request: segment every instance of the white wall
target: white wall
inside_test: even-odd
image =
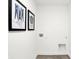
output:
[[[53,6],[55,5],[51,6],[53,5],[49,6],[38,6],[38,11],[36,7],[37,7],[34,2],[33,0],[20,0],[22,3],[36,15],[36,30],[34,31],[28,31],[28,30],[20,32],[8,32],[8,50],[9,54],[8,52],[9,59],[35,59],[37,54],[51,55],[58,54],[69,54],[70,56],[70,49],[71,51],[70,46],[70,7],[68,6],[55,6],[57,5]],[[66,50],[62,50],[58,49],[58,45],[59,43],[63,43],[67,44],[67,48]],[[43,39],[42,37],[41,39],[38,35],[39,33],[43,33],[44,35]],[[67,40],[66,38],[67,35]],[[26,22],[27,24],[27,21]]]
[[[37,32],[38,30],[37,35],[40,33],[43,33],[44,35],[44,37],[40,38],[39,35],[37,39],[38,43],[38,51],[37,52],[39,56],[39,54],[42,55],[48,55],[63,54],[69,54],[70,56],[70,7],[67,6],[69,5],[50,5],[52,6],[48,5],[49,6],[45,5],[43,6],[41,5],[40,5],[38,10],[37,23],[37,27],[36,25],[37,29]],[[58,44],[64,44],[65,42],[66,46],[66,49],[60,49],[58,48]]]
[[[37,30],[33,31],[28,31],[26,27],[26,31],[18,32],[8,32],[8,55],[9,59],[35,59],[36,55],[36,38],[35,35],[36,37],[36,32],[35,31]],[[36,8],[35,4],[33,0],[20,0],[25,6],[35,14],[36,14]],[[27,20],[26,23],[27,25]]]

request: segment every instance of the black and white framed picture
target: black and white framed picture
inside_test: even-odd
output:
[[[28,12],[28,30],[35,30],[35,16],[29,9]]]
[[[8,3],[9,7],[8,5],[9,9],[9,12],[8,10],[9,14],[8,17],[9,15],[9,25],[8,23],[9,27],[9,31],[25,31],[26,29],[26,12],[27,8],[18,0],[9,0],[9,5]]]

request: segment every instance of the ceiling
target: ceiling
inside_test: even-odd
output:
[[[35,0],[38,5],[65,5],[70,3],[70,0]]]

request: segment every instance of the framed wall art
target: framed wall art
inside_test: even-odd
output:
[[[29,9],[28,12],[28,30],[35,30],[35,16]]]
[[[8,11],[9,13],[8,17],[9,15],[8,19],[9,17],[9,25],[8,23],[9,27],[9,31],[25,31],[26,29],[26,12],[27,8],[18,0],[9,0],[9,7],[8,5],[9,9]]]

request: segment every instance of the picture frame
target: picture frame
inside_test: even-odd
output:
[[[9,9],[8,10],[9,14],[8,12],[8,20],[9,18],[8,23],[9,21],[8,26],[9,31],[25,31],[26,29],[26,12],[27,8],[18,0],[8,0],[9,3],[8,6]]]
[[[35,17],[34,13],[32,13],[29,9],[28,12],[28,29],[29,31],[34,30],[35,30]]]

